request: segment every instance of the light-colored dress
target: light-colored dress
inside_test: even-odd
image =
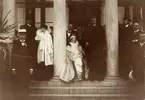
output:
[[[70,42],[70,46],[67,46],[67,49],[70,53],[71,51],[71,59],[74,63],[75,68],[78,73],[82,73],[83,71],[83,67],[82,69],[83,65],[83,52],[82,48],[79,44],[78,42],[74,43]]]
[[[73,63],[71,60],[71,52],[67,51],[66,50],[66,55],[65,62],[61,69],[59,78],[63,81],[68,83],[69,82],[73,80],[75,76],[75,73]]]
[[[53,65],[53,47],[52,36],[51,36],[49,31],[47,30],[44,32],[40,31],[42,30],[40,28],[36,33],[36,35],[35,40],[39,41],[38,49],[37,54],[37,62],[39,63],[44,62],[45,66],[52,65]]]
[[[82,48],[79,44],[78,42],[74,43],[69,43],[71,44],[67,46],[66,49],[66,58],[65,63],[61,70],[60,77],[61,80],[67,82],[69,82],[73,80],[74,78],[75,80],[76,74],[81,73],[85,73],[83,74],[85,79],[89,78],[88,77],[88,68],[86,62],[86,60],[85,60],[83,55],[84,53]]]

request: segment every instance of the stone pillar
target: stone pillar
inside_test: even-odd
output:
[[[101,10],[101,24],[102,26],[105,25],[105,2],[102,1]]]
[[[124,11],[124,17],[130,18],[130,8],[129,10],[130,6],[128,5],[127,4],[124,8],[125,13]]]
[[[54,0],[54,77],[58,76],[60,75],[60,71],[65,61],[66,49],[66,24],[67,26],[66,21],[66,0]]]
[[[130,6],[129,10],[130,14],[130,17],[133,22],[133,6]]]
[[[26,24],[25,23],[26,16],[25,13],[26,12],[26,8],[17,8],[17,18],[18,28],[22,25]]]
[[[11,25],[16,23],[16,1],[14,0],[3,0],[3,6],[2,4],[3,8],[3,14],[2,18],[3,20],[10,10],[10,12],[8,16],[7,15],[8,24],[6,25]],[[9,58],[9,69],[7,70],[11,70],[11,58],[12,46],[14,46],[10,43],[6,45],[8,46],[7,47],[9,51],[9,56],[8,54]],[[7,34],[0,34],[4,36],[14,37],[15,31],[14,29],[11,33]]]
[[[114,78],[119,76],[118,60],[118,0],[105,0],[105,11],[106,11],[105,15],[106,29],[107,45],[107,50],[108,48],[107,55],[107,78]]]
[[[6,16],[9,11],[10,11],[10,12],[7,18],[9,21],[8,20],[8,25],[10,25],[16,23],[16,3],[15,2],[17,1],[13,0],[3,0],[3,14],[2,18],[4,19],[5,15]],[[9,35],[12,36],[14,35],[14,33],[13,31],[12,34]]]

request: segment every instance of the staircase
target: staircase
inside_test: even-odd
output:
[[[70,83],[68,84],[58,80],[52,80],[50,81],[32,81],[29,88],[29,94],[31,99],[29,100],[131,100],[132,96],[129,91],[127,84],[127,82],[113,81],[101,81],[103,82],[96,81],[90,82],[92,81],[85,81]]]

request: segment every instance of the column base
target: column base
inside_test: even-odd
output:
[[[107,84],[118,86],[128,87],[128,86],[130,82],[129,80],[125,80],[121,78],[118,76],[112,76],[114,77],[110,76],[106,76],[108,77],[105,77],[104,81],[106,85]]]
[[[53,76],[53,78],[49,81],[60,81],[60,80],[59,76]]]
[[[118,76],[107,76],[106,75],[105,80],[119,80],[122,79]]]

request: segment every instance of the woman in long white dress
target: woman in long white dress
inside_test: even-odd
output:
[[[41,29],[39,29],[36,33],[36,35],[35,40],[39,41],[38,49],[37,54],[37,62],[38,64],[43,63],[44,63],[45,66],[53,65],[53,46],[52,37],[50,33],[47,29],[47,26],[43,25],[42,24]]]
[[[83,80],[83,75],[87,80],[88,76],[88,68],[86,66],[86,60],[84,58],[85,53],[84,52],[81,46],[77,40],[77,37],[74,33],[70,38],[69,44],[66,48],[66,61],[62,69],[60,74],[60,78],[62,81],[69,82],[75,79],[81,81],[79,80]]]

